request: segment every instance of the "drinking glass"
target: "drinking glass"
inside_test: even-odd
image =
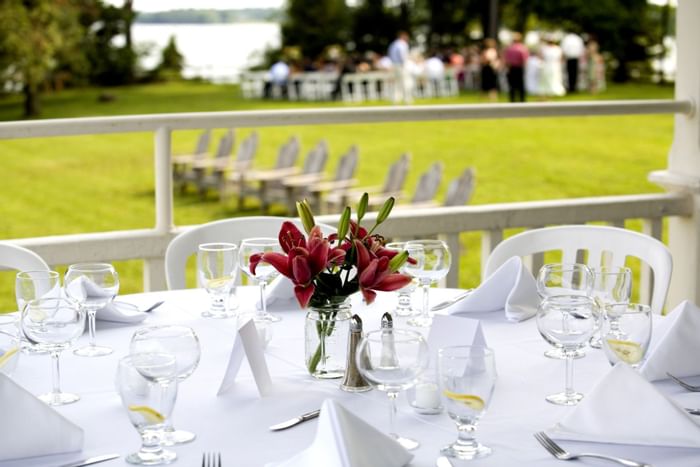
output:
[[[199,245],[197,258],[199,281],[206,290],[210,297],[210,308],[202,313],[203,317],[222,318],[228,318],[234,316],[229,306],[229,298],[237,276],[237,245],[230,243],[207,243]]]
[[[180,382],[188,378],[196,369],[200,360],[201,352],[199,340],[195,332],[189,327],[178,325],[162,325],[141,328],[135,331],[131,339],[130,348],[130,355],[156,355],[161,354],[172,355],[175,359],[175,367],[174,377]],[[164,424],[164,445],[182,444],[192,441],[196,438],[195,434],[187,431],[174,429],[170,417]]]
[[[414,279],[407,285],[397,291],[398,297],[398,301],[396,309],[396,315],[404,317],[407,316],[415,316],[421,313],[419,310],[413,307],[412,302],[412,294],[416,289],[416,283]],[[406,249],[406,242],[390,242],[385,245],[385,248],[394,251],[401,252]],[[406,264],[399,270],[404,273],[409,274],[406,269]],[[409,249],[409,255],[411,255],[411,251]]]
[[[626,267],[599,267],[593,269],[594,279],[594,283],[592,295],[598,307],[596,315],[597,329],[601,329],[604,310],[608,305],[630,303],[632,275],[630,269]],[[601,336],[597,331],[588,344],[593,348],[601,348]],[[614,320],[611,324],[613,328],[617,326]],[[611,319],[616,319],[611,315]]]
[[[0,372],[10,376],[16,368],[20,357],[20,336],[18,332],[18,319],[17,315],[13,313],[12,315],[4,315],[0,314]]]
[[[118,275],[113,266],[107,263],[82,263],[70,265],[65,276],[65,291],[68,296],[78,302],[87,313],[89,330],[89,344],[74,351],[75,356],[94,357],[107,355],[113,353],[113,348],[95,345],[95,320],[97,311],[112,302],[119,290],[119,280]]]
[[[416,240],[406,242],[405,249],[408,250],[412,258],[416,260],[414,264],[406,262],[405,268],[405,272],[417,278],[423,290],[423,296],[422,315],[411,318],[408,322],[409,325],[420,327],[429,327],[432,323],[432,318],[429,311],[429,292],[431,283],[435,282],[446,276],[449,270],[451,262],[451,257],[449,249],[446,243],[440,240]]]
[[[594,277],[591,271],[586,265],[575,263],[551,263],[543,266],[540,270],[536,281],[538,293],[542,298],[558,295],[576,295],[591,296],[594,281]],[[563,352],[560,348],[553,348],[545,352],[545,356],[549,358],[560,359],[566,358]],[[586,355],[582,349],[578,349],[573,358],[581,358]]]
[[[635,368],[639,368],[643,362],[649,346],[652,330],[652,316],[650,307],[642,304],[634,304],[620,303],[606,306],[604,310],[601,329],[602,341],[602,347],[609,361],[613,365],[621,361]]]
[[[48,351],[52,359],[52,379],[53,387],[51,392],[38,396],[43,401],[50,405],[55,406],[73,403],[80,399],[79,395],[61,392],[60,385],[60,378],[59,357],[61,352],[72,345],[79,336],[84,332],[85,324],[85,313],[75,301],[65,298],[42,298],[28,302],[21,314],[20,326],[23,334],[30,343]]]
[[[147,465],[167,464],[173,462],[177,457],[175,453],[164,449],[162,443],[162,433],[173,409],[177,394],[177,382],[174,381],[164,385],[147,378],[139,371],[131,357],[124,357],[119,361],[116,377],[116,387],[131,422],[141,436],[142,444],[140,450],[127,456],[126,461],[132,464]],[[159,370],[153,371],[165,374],[174,370],[174,359],[171,355],[169,359],[163,359]]]
[[[254,321],[266,321],[279,322],[281,318],[267,312],[265,296],[265,289],[268,283],[278,274],[272,265],[266,262],[259,262],[253,275],[250,269],[250,259],[252,255],[273,252],[280,252],[281,250],[278,239],[272,238],[261,237],[259,238],[250,238],[242,240],[239,252],[239,266],[244,273],[253,280],[258,282],[260,290],[260,296],[261,306],[254,316]]]
[[[440,450],[445,456],[462,460],[469,460],[491,455],[492,449],[478,442],[475,437],[476,425],[485,413],[490,403],[497,377],[493,350],[480,346],[456,346],[443,348],[438,351],[438,368],[440,389],[444,400],[447,412],[457,425],[458,437],[456,441]]]
[[[426,342],[420,333],[413,331],[388,328],[367,333],[360,343],[356,355],[356,364],[361,374],[368,382],[379,390],[386,392],[390,402],[390,435],[405,448],[409,450],[416,449],[420,444],[415,440],[399,436],[395,429],[396,399],[400,391],[413,386],[429,364],[429,354]]]
[[[584,396],[573,390],[573,361],[575,352],[587,343],[595,329],[595,303],[592,298],[580,295],[560,295],[545,298],[539,306],[537,316],[537,324],[539,332],[548,343],[563,351],[566,362],[566,382],[564,392],[547,396],[545,400],[558,405],[576,405]]]
[[[17,273],[15,281],[15,296],[19,312],[21,312],[29,301],[41,298],[61,298],[61,293],[60,276],[58,272],[49,270],[38,270],[34,271],[22,271]],[[31,354],[46,353],[31,345],[21,337],[21,347],[23,352]]]

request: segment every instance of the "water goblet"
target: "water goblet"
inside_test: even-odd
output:
[[[113,266],[107,263],[80,263],[69,266],[64,278],[66,295],[79,303],[82,308],[87,312],[89,332],[89,344],[73,351],[75,355],[87,357],[94,357],[107,355],[113,353],[113,348],[95,345],[95,321],[97,311],[112,302],[119,290],[119,277]]]
[[[189,327],[178,325],[161,325],[141,328],[135,331],[131,339],[130,348],[130,355],[172,355],[175,359],[175,366],[174,377],[180,382],[188,378],[197,368],[201,354],[201,347],[196,333]],[[174,429],[170,417],[164,424],[164,445],[182,444],[192,441],[196,438],[195,434],[187,431]]]
[[[164,385],[144,376],[137,367],[132,356],[122,358],[119,362],[116,377],[116,387],[131,422],[141,436],[142,444],[140,450],[127,456],[126,461],[132,464],[145,465],[155,465],[172,463],[177,457],[174,452],[163,449],[163,430],[168,421],[176,400],[177,392],[177,384],[176,380]],[[159,363],[154,363],[149,373],[158,373],[164,375],[171,374],[175,368],[173,355],[169,357],[161,359]]]
[[[255,321],[263,321],[279,322],[281,318],[267,312],[265,296],[265,289],[269,281],[276,277],[278,273],[271,264],[263,261],[259,262],[255,269],[255,273],[252,272],[250,266],[250,258],[254,255],[259,255],[270,252],[280,252],[281,250],[278,239],[274,238],[258,237],[260,238],[250,238],[242,240],[239,252],[239,265],[241,269],[246,275],[259,284],[261,305],[254,317]]]
[[[543,266],[539,271],[536,283],[538,292],[541,298],[557,295],[577,295],[590,296],[592,292],[594,277],[592,272],[586,265],[575,263],[551,263]],[[547,351],[543,354],[549,358],[560,359],[564,359],[565,355],[561,349],[556,347]],[[573,358],[581,358],[585,356],[583,349],[578,349]]]
[[[612,366],[621,361],[636,369],[640,367],[646,355],[651,338],[652,328],[652,314],[649,306],[641,304],[615,303],[606,306],[603,313],[601,329],[602,347]]]
[[[58,272],[50,270],[35,270],[31,271],[22,271],[17,273],[15,280],[15,296],[19,312],[21,312],[29,301],[42,298],[61,298],[61,293],[60,276]],[[44,353],[46,352],[30,345],[25,339],[20,336],[22,351],[29,354],[35,354]]]
[[[431,284],[445,277],[449,271],[451,262],[451,257],[449,249],[446,243],[440,240],[417,240],[406,242],[405,249],[409,251],[410,255],[416,262],[405,262],[405,272],[413,277],[417,278],[423,290],[423,295],[422,314],[408,320],[408,324],[417,327],[429,327],[432,323],[432,318],[429,309],[429,292]]]
[[[413,307],[412,302],[412,294],[416,289],[417,285],[415,279],[413,281],[401,289],[397,290],[398,300],[397,306],[395,311],[397,316],[405,317],[408,316],[415,316],[421,313],[419,310]],[[406,249],[406,242],[390,242],[385,245],[385,248],[394,251],[401,252]],[[401,267],[400,271],[404,273],[409,274],[406,270],[406,265]],[[409,251],[409,256],[411,255],[411,251]]]
[[[593,269],[594,279],[594,284],[592,292],[592,296],[596,302],[598,310],[596,314],[597,329],[600,330],[602,326],[603,314],[605,309],[608,305],[629,303],[631,292],[632,273],[630,269],[626,267],[599,267]],[[589,342],[589,346],[593,348],[601,348],[602,345],[600,333],[596,332]],[[616,326],[615,317],[611,316],[612,321],[610,322],[613,331]]]
[[[413,386],[429,364],[429,354],[426,342],[420,333],[414,331],[394,329],[389,328],[370,332],[366,334],[359,344],[356,355],[356,363],[359,371],[368,382],[379,390],[386,392],[390,402],[390,435],[405,448],[409,450],[415,449],[419,446],[418,442],[412,439],[399,436],[395,429],[396,399],[400,391]]]
[[[20,356],[21,339],[18,330],[18,318],[17,314],[5,315],[0,314],[0,372],[10,376],[17,367]]]
[[[559,295],[545,298],[539,306],[536,319],[539,332],[546,341],[553,346],[562,349],[566,362],[566,371],[565,388],[563,392],[547,396],[545,400],[558,405],[576,405],[584,396],[573,390],[573,362],[575,351],[585,345],[595,330],[595,303],[592,298],[581,295]]]
[[[55,406],[73,403],[80,399],[79,395],[62,392],[60,388],[60,376],[59,357],[61,352],[72,345],[84,331],[85,325],[85,313],[75,301],[65,298],[43,298],[28,302],[21,314],[20,326],[24,336],[32,345],[36,345],[50,353],[52,361],[52,391],[46,394],[40,395],[39,399],[50,405]]]
[[[234,316],[229,306],[230,295],[237,276],[237,245],[230,243],[206,243],[199,245],[197,258],[199,281],[210,296],[210,308],[202,313],[203,317],[222,318],[228,318]]]
[[[451,444],[441,449],[441,455],[466,461],[491,455],[492,449],[478,442],[475,437],[476,425],[485,413],[490,403],[496,380],[496,371],[494,354],[491,349],[480,346],[456,346],[443,348],[438,351],[438,370],[440,387],[448,415],[455,421],[458,431],[458,439]]]

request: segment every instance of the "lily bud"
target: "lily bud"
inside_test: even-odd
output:
[[[377,217],[376,224],[377,226],[386,220],[391,212],[395,203],[395,198],[390,196],[384,203]]]
[[[409,255],[409,251],[402,251],[394,256],[389,262],[389,268],[391,272],[395,272],[399,270],[399,269],[408,259]]]
[[[368,205],[369,197],[368,193],[365,192],[362,196],[357,209],[357,217],[358,219],[357,223],[360,224],[361,220],[364,216],[366,212]]]
[[[351,211],[350,207],[346,206],[341,216],[338,228],[338,244],[342,243],[343,240],[347,234],[349,229],[350,223]]]
[[[298,200],[296,203],[298,213],[307,234],[309,234],[315,225],[315,221],[312,213],[307,201],[305,200],[299,202]]]

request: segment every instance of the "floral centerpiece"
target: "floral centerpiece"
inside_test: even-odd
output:
[[[283,253],[270,252],[251,257],[250,267],[253,272],[260,262],[267,262],[283,275],[293,282],[295,295],[302,308],[310,307],[311,311],[307,315],[306,337],[307,349],[306,363],[310,374],[320,378],[341,377],[344,370],[345,360],[337,356],[346,352],[347,321],[350,317],[348,297],[360,290],[366,303],[373,303],[377,291],[391,291],[399,289],[409,284],[412,278],[397,271],[409,257],[407,252],[400,253],[384,248],[384,239],[374,231],[387,219],[394,205],[394,198],[389,198],[378,213],[373,227],[369,231],[360,225],[368,205],[368,196],[366,192],[359,202],[356,221],[351,220],[351,209],[347,206],[341,215],[337,232],[325,237],[320,227],[316,225],[307,201],[297,202],[297,209],[307,237],[291,221],[284,222],[278,235]],[[340,352],[328,352],[331,339]]]

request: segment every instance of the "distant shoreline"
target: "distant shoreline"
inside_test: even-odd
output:
[[[264,22],[277,23],[281,21],[283,14],[281,9],[273,8],[248,8],[244,9],[231,9],[225,10],[203,9],[183,9],[155,12],[138,12],[134,23],[147,24],[223,24]]]

